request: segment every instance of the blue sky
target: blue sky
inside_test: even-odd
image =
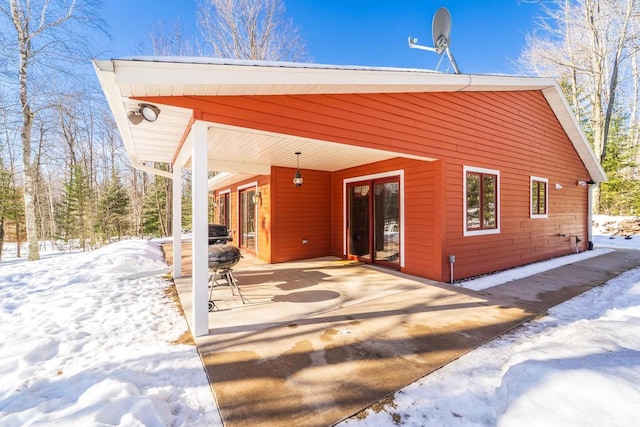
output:
[[[535,16],[539,13],[539,6],[532,2],[520,0],[310,0],[285,0],[288,17],[292,19],[306,41],[308,50],[314,62],[328,64],[427,68],[432,69],[438,65],[438,54],[408,48],[407,36],[417,37],[420,44],[431,45],[431,20],[436,10],[443,6],[448,8],[452,17],[451,50],[462,73],[501,73],[514,74],[515,70],[511,62],[518,57],[524,44],[525,35],[533,29]],[[109,0],[105,2],[104,16],[110,27],[113,43],[107,57],[122,57],[134,55],[133,45],[147,41],[149,27],[161,21],[168,27],[178,17],[185,28],[195,28],[195,0]],[[445,56],[440,71],[446,71],[449,65]]]

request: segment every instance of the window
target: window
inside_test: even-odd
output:
[[[229,229],[231,228],[231,214],[230,193],[230,189],[220,193],[218,201],[218,210],[219,214],[218,221],[219,224],[224,225]]]
[[[548,180],[545,178],[541,178],[532,176],[530,179],[531,207],[530,218],[547,218],[548,208],[548,201],[547,194]]]
[[[464,203],[464,219],[465,223],[464,236],[472,235],[499,233],[499,182],[500,172],[495,170],[468,167],[464,166],[464,192],[465,196]]]

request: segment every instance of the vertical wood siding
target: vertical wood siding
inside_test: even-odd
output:
[[[580,251],[587,248],[587,188],[576,186],[576,181],[590,179],[585,168],[541,92],[537,91],[479,92],[212,97],[156,97],[149,101],[201,110],[203,120],[366,147],[388,150],[438,159],[438,162],[417,162],[418,166],[408,166],[406,189],[406,272],[444,281],[449,280],[448,255],[456,255],[456,278],[468,277],[568,253],[575,251],[575,237],[581,238]],[[464,165],[499,170],[501,174],[500,234],[463,237],[463,217],[462,170]],[[277,253],[273,260],[284,260],[301,250],[302,227],[289,212],[301,209],[290,190],[280,199],[277,192],[291,176],[276,174],[275,179],[283,179],[275,189],[272,232],[289,236],[273,245]],[[317,187],[318,196],[330,198],[333,209],[326,214],[332,222],[330,248],[331,253],[342,255],[342,179],[348,175],[361,175],[394,169],[399,159],[385,164],[370,165],[325,175],[331,183],[332,192],[329,196]],[[548,178],[548,219],[529,219],[529,179],[531,175]],[[301,200],[313,201],[315,196],[305,194]],[[563,185],[563,190],[555,190],[555,183]],[[294,222],[281,221],[279,214]]]

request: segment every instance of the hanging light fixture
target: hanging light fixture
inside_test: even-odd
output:
[[[299,168],[299,157],[301,153],[302,152],[296,152],[297,160],[297,167],[295,175],[293,179],[294,186],[297,187],[301,187],[303,183],[303,179],[301,176]]]

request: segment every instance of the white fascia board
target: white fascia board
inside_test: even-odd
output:
[[[131,165],[135,168],[159,175],[171,177],[163,171],[143,165],[143,161],[148,161],[148,159],[140,159],[140,153],[137,152],[133,143],[134,138],[132,134],[128,117],[128,111],[126,107],[125,102],[128,98],[122,94],[121,87],[117,82],[118,75],[115,70],[114,61],[109,61],[93,60],[93,65],[110,108],[130,159]],[[155,134],[149,138],[156,139]]]
[[[220,189],[231,186],[241,181],[245,181],[256,176],[255,174],[249,174],[230,172],[222,172],[209,179],[208,183],[208,187],[209,191],[214,192],[218,191]],[[231,191],[228,187],[227,189],[218,194],[222,194]]]
[[[318,85],[317,93],[346,92],[351,89],[366,87],[368,91],[378,91],[391,92],[395,86],[417,85],[424,88],[430,85],[427,81],[433,73],[359,70],[264,67],[255,67],[237,65],[198,64],[116,61],[115,66],[118,84],[131,86],[142,83],[146,85],[147,94],[134,94],[140,96],[153,96],[153,85],[236,86],[239,94],[245,94],[245,87],[255,85],[260,88],[253,94],[279,94],[308,92],[310,85]],[[438,85],[454,86],[456,90],[468,86],[468,76],[456,75],[438,75]],[[233,94],[233,88],[225,87],[225,94]]]
[[[114,116],[115,121],[124,143],[126,150],[129,155],[132,164],[138,164],[137,156],[134,149],[133,140],[128,124],[127,112],[122,101],[123,98],[118,85],[116,83],[116,77],[112,61],[104,61],[92,60],[100,84],[102,88],[109,106]]]
[[[209,161],[209,170],[218,170],[238,173],[258,175],[270,175],[271,171],[271,166],[266,164],[250,163],[218,160]]]
[[[449,91],[492,91],[539,90],[554,83],[549,79],[492,75],[477,75],[436,73],[431,71],[411,69],[330,67],[322,68],[286,67],[208,63],[165,62],[133,60],[113,60],[117,84],[125,85],[134,92],[133,96],[160,96],[161,87],[167,90],[166,86],[179,87],[185,92],[181,95],[196,95],[188,88],[196,88],[200,91],[209,85],[211,93],[217,93],[216,88],[220,88],[225,95],[243,94],[248,95],[330,93],[448,92]],[[146,93],[137,93],[142,90]],[[251,93],[246,92],[250,88]]]
[[[554,81],[553,86],[543,89],[542,92],[553,111],[584,164],[591,178],[596,182],[607,182],[606,174],[594,153],[583,131],[557,82]]]

